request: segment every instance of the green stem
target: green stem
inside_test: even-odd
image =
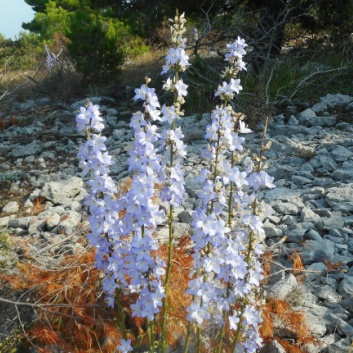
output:
[[[218,345],[217,346],[216,353],[220,353],[221,351],[223,340],[223,339],[225,332],[225,323],[227,319],[228,314],[226,310],[223,310],[223,316],[224,324],[222,326],[221,331],[219,337]]]
[[[201,328],[202,327],[198,326],[197,331],[197,342],[196,353],[200,353],[201,349]]]
[[[125,340],[127,340],[127,332],[125,324],[125,316],[121,305],[120,298],[121,294],[121,290],[119,289],[116,294],[116,298],[115,302],[117,306],[119,319],[119,323],[120,329],[122,333]]]
[[[263,157],[264,147],[264,143],[268,126],[269,120],[269,116],[267,116],[266,119],[264,128],[262,136],[261,145],[259,156],[259,159],[257,168],[257,172],[258,174],[261,170],[261,166]]]
[[[188,351],[190,340],[192,325],[190,321],[188,323],[187,334],[185,342],[184,350],[183,353],[187,353]]]
[[[148,331],[149,348],[149,352],[152,353],[154,353],[154,328],[153,321],[150,321],[148,318],[147,320],[148,328],[147,333]]]
[[[213,168],[214,168],[213,173],[213,184],[217,183],[216,182],[217,174],[218,174],[218,170],[217,165],[218,167],[219,150],[220,138],[221,137],[219,131],[217,134],[217,140],[216,147],[217,145],[216,151],[215,162]],[[214,201],[212,198],[211,202],[210,209],[208,214],[212,214],[214,209]]]
[[[236,351],[237,345],[241,337],[241,329],[243,317],[245,309],[245,305],[243,302],[241,309],[240,315],[238,316],[239,320],[238,324],[237,325],[237,329],[235,338],[233,342],[232,351],[232,353],[236,353]]]
[[[227,310],[223,310],[223,319],[224,323],[221,330],[220,334],[217,348],[216,353],[220,353],[221,351],[223,340],[223,339],[225,332],[225,327],[226,321],[228,317],[228,312]],[[226,296],[228,299],[231,289],[231,287],[229,281],[227,284],[227,292]]]

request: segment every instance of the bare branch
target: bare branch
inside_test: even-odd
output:
[[[312,84],[310,80],[319,75],[331,74],[334,72],[338,72],[336,73],[342,74],[342,71],[348,69],[348,66],[338,68],[321,71],[317,71],[311,74],[306,77],[301,81],[298,84],[291,94],[288,96],[284,97],[280,100],[276,102],[273,103],[276,104],[280,104],[287,100],[287,101],[291,101],[298,92],[308,86]]]

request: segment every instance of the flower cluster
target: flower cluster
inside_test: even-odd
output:
[[[52,70],[55,65],[57,64],[58,60],[58,56],[51,52],[47,46],[45,44],[45,50],[47,55],[46,60],[47,69]]]
[[[231,78],[235,79],[240,71],[246,70],[246,66],[243,60],[243,57],[246,53],[245,49],[247,45],[244,40],[239,37],[231,44],[228,44],[227,47],[228,51],[225,55],[225,61],[229,61],[229,65],[223,73],[223,77],[231,79]]]
[[[160,119],[159,103],[154,89],[148,87],[149,79],[146,84],[135,90],[134,100],[143,100],[144,112],[139,111],[134,113],[130,125],[134,131],[134,139],[133,148],[129,152],[129,170],[133,175],[131,187],[127,194],[123,197],[126,213],[121,225],[125,228],[126,235],[132,233],[131,250],[125,259],[129,266],[129,276],[130,280],[129,289],[131,293],[138,293],[139,297],[136,303],[131,305],[133,316],[145,317],[152,321],[159,311],[164,295],[164,288],[160,277],[165,274],[164,263],[157,257],[152,257],[152,251],[158,251],[158,243],[154,236],[157,226],[164,220],[164,214],[153,201],[155,194],[155,184],[159,183],[159,178],[162,173],[160,161],[155,145],[159,138],[157,127],[146,120],[155,121]]]
[[[110,170],[109,168],[113,163],[111,157],[106,150],[105,142],[106,138],[100,135],[104,127],[103,120],[100,115],[98,106],[90,103],[85,107],[81,107],[79,113],[76,117],[77,130],[82,133],[86,133],[88,138],[85,144],[80,146],[78,156],[82,169],[82,176],[90,176],[88,183],[90,190],[89,197],[85,200],[85,204],[89,207],[90,213],[89,217],[91,232],[88,236],[90,243],[98,249],[96,256],[96,265],[99,270],[104,270],[106,274],[103,286],[111,289],[106,291],[109,293],[109,302],[112,306],[114,292],[116,285],[115,277],[118,274],[111,275],[109,259],[107,256],[112,254],[112,250],[116,248],[125,247],[125,244],[116,240],[114,245],[114,237],[116,225],[116,220],[119,219],[119,210],[117,207],[115,194],[119,193],[114,182],[109,175]],[[121,273],[121,280],[125,276]],[[122,256],[119,261],[123,262]]]
[[[228,103],[241,89],[240,80],[235,78],[236,73],[246,68],[242,59],[245,54],[246,43],[239,38],[233,44],[229,45],[225,60],[230,63],[225,72],[229,80],[218,87],[215,96],[220,98],[223,103],[211,113],[211,124],[207,126],[205,138],[210,142],[208,148],[204,153],[204,158],[208,159],[209,168],[204,169],[199,178],[203,186],[198,196],[198,206],[193,215],[193,225],[195,233],[192,237],[194,244],[194,263],[192,277],[189,282],[188,292],[194,298],[188,310],[188,319],[200,325],[207,319],[220,327],[225,325],[225,318],[228,317],[230,328],[237,331],[242,330],[242,335],[247,336],[246,340],[234,340],[233,345],[238,347],[240,352],[256,352],[261,342],[257,329],[260,320],[259,314],[254,308],[252,294],[254,286],[258,286],[262,276],[261,266],[257,258],[261,253],[260,241],[264,234],[261,221],[254,211],[256,196],[255,192],[262,187],[273,187],[272,180],[264,171],[254,173],[251,164],[247,170],[240,170],[236,163],[235,152],[243,150],[244,138],[237,134],[251,132],[240,119],[240,115],[235,113]]]
[[[86,134],[88,139],[78,152],[84,176],[89,176],[90,192],[86,202],[90,210],[91,233],[88,239],[97,249],[96,261],[98,269],[104,270],[103,288],[106,293],[109,305],[120,304],[116,292],[135,293],[138,300],[131,305],[133,315],[156,322],[155,318],[162,308],[160,338],[161,353],[165,351],[168,285],[170,279],[174,233],[173,209],[181,206],[185,196],[184,177],[181,164],[186,155],[186,147],[183,142],[183,133],[176,123],[183,114],[181,107],[184,103],[188,87],[179,76],[190,66],[185,50],[185,17],[177,15],[171,22],[172,46],[169,50],[162,73],[171,72],[162,88],[173,93],[173,104],[161,106],[154,89],[149,87],[150,80],[135,91],[134,101],[142,100],[144,109],[133,114],[130,125],[134,132],[134,139],[128,162],[132,180],[130,190],[117,198],[119,191],[109,174],[112,161],[105,147],[106,138],[101,134],[104,125],[97,106],[90,103],[80,109],[76,117],[78,131]],[[235,113],[229,101],[243,89],[236,74],[246,69],[243,58],[247,44],[238,37],[233,43],[228,45],[225,60],[229,65],[223,73],[224,81],[214,94],[222,101],[211,114],[211,122],[207,127],[205,136],[209,144],[202,157],[209,163],[199,177],[202,186],[192,221],[194,232],[191,238],[194,245],[193,266],[187,291],[193,298],[187,310],[187,319],[198,328],[197,340],[200,348],[202,323],[207,320],[221,329],[217,351],[221,353],[225,325],[236,332],[231,341],[233,352],[255,353],[262,343],[257,329],[261,319],[255,304],[254,291],[262,279],[262,270],[258,259],[262,252],[261,244],[264,234],[262,221],[258,215],[260,206],[257,200],[259,189],[274,187],[272,178],[264,171],[251,164],[244,170],[237,163],[237,153],[243,150],[245,139],[241,134],[250,133],[240,115]],[[169,227],[169,252],[166,264],[157,255],[159,244],[154,235],[158,225],[167,220]],[[124,333],[117,350],[124,353],[132,351],[131,341]],[[166,214],[160,209],[156,201],[157,196],[170,207]],[[149,325],[149,344],[153,346],[153,325]],[[158,196],[156,189],[157,184],[164,185]],[[157,121],[161,122],[161,130],[155,125]]]
[[[172,47],[170,48],[166,57],[166,63],[163,67],[162,74],[166,73],[170,70],[181,72],[185,71],[190,64],[188,63],[189,58],[186,54],[185,50],[185,46],[186,40],[183,36],[186,31],[185,26],[186,20],[184,14],[179,15],[181,16],[176,15],[174,20],[170,20],[171,24],[171,37]]]
[[[182,140],[184,136],[180,127],[175,128],[175,121],[180,118],[183,114],[181,106],[185,101],[188,86],[179,77],[179,73],[184,72],[190,64],[188,63],[189,58],[185,53],[185,47],[186,39],[182,38],[186,30],[184,25],[186,21],[183,13],[171,20],[171,28],[172,45],[166,58],[166,64],[163,68],[162,74],[170,70],[174,70],[174,76],[167,79],[163,87],[164,90],[174,92],[174,101],[172,106],[163,105],[161,110],[162,116],[162,121],[168,123],[169,127],[162,132],[161,137],[161,149],[163,152],[162,162],[165,172],[164,188],[162,194],[162,199],[167,202],[172,206],[179,207],[184,199],[184,178],[183,173],[180,167],[181,160],[186,156],[186,148]]]

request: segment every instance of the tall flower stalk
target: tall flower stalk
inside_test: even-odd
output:
[[[88,102],[85,107],[81,107],[79,112],[76,117],[77,130],[86,135],[87,139],[86,143],[80,146],[78,156],[82,170],[82,176],[90,178],[87,183],[90,187],[89,196],[85,199],[85,204],[89,207],[90,213],[89,219],[91,232],[88,236],[90,243],[97,248],[96,257],[96,267],[100,270],[104,271],[103,288],[107,294],[107,299],[110,306],[114,305],[116,288],[119,282],[122,288],[127,286],[125,279],[126,269],[125,262],[123,258],[129,251],[129,243],[122,241],[116,234],[116,220],[119,219],[119,205],[116,201],[115,196],[118,192],[114,182],[109,175],[110,170],[109,166],[113,164],[112,160],[107,151],[105,144],[106,138],[100,134],[104,127],[103,120],[100,114],[98,106]],[[119,305],[119,317],[120,326],[124,339],[128,343],[126,329],[124,323],[124,315]]]
[[[202,190],[199,194],[198,206],[193,215],[195,233],[192,238],[194,245],[194,266],[187,293],[192,294],[193,300],[188,310],[188,320],[197,324],[197,353],[201,348],[201,331],[203,322],[208,320],[221,329],[216,351],[221,352],[224,333],[226,324],[236,332],[233,338],[234,351],[254,352],[260,345],[257,329],[259,314],[254,310],[251,294],[254,285],[258,285],[262,278],[260,265],[255,259],[261,253],[258,243],[263,233],[261,220],[251,212],[255,199],[254,190],[261,186],[255,182],[251,167],[242,172],[236,165],[236,151],[243,149],[244,138],[239,137],[238,133],[250,133],[229,103],[242,88],[237,77],[238,72],[246,68],[242,59],[245,54],[246,43],[239,37],[235,42],[227,46],[228,50],[225,59],[229,64],[223,74],[225,80],[214,95],[223,101],[211,114],[211,124],[207,126],[206,137],[209,141],[209,145],[203,156],[208,159],[210,167],[203,170],[201,177]],[[184,351],[187,352],[190,334],[188,334]],[[243,340],[244,333],[248,336],[247,341]],[[271,180],[265,186],[272,187]]]
[[[187,95],[187,86],[179,76],[189,66],[188,57],[185,51],[185,46],[186,40],[183,36],[186,31],[185,26],[186,21],[183,13],[179,17],[178,12],[173,20],[170,20],[171,41],[172,45],[166,57],[166,63],[161,74],[171,72],[171,76],[166,81],[163,87],[164,91],[171,91],[173,94],[173,106],[163,105],[161,110],[162,116],[162,121],[167,122],[167,128],[162,132],[161,137],[162,164],[164,171],[163,189],[161,193],[162,200],[169,204],[168,217],[169,234],[168,239],[168,253],[166,274],[165,281],[165,297],[163,303],[161,331],[161,347],[162,353],[165,353],[166,347],[167,300],[169,293],[169,287],[172,263],[173,246],[174,236],[174,208],[180,208],[185,196],[184,176],[180,167],[181,161],[186,155],[186,148],[182,140],[184,136],[180,127],[176,127],[176,120],[185,114],[181,108],[185,101],[184,97]]]
[[[131,304],[132,315],[147,319],[149,322],[153,322],[155,315],[159,313],[164,295],[164,288],[162,284],[162,277],[165,273],[165,263],[157,256],[151,255],[158,250],[158,243],[154,236],[157,226],[164,220],[164,214],[153,201],[155,194],[155,184],[159,182],[158,177],[161,173],[161,164],[155,146],[159,137],[156,126],[150,124],[147,120],[154,121],[160,119],[159,103],[154,90],[148,87],[148,82],[136,90],[134,100],[143,99],[144,112],[136,112],[133,116],[130,126],[134,129],[134,141],[133,148],[130,152],[129,165],[129,170],[133,175],[130,190],[118,199],[114,196],[119,193],[113,181],[108,175],[111,158],[106,151],[104,143],[106,138],[100,134],[104,126],[100,116],[98,106],[94,106],[90,103],[87,109],[82,107],[76,118],[78,131],[85,131],[88,139],[78,153],[83,169],[83,175],[91,174],[92,178],[88,182],[90,188],[90,197],[85,201],[90,210],[91,233],[89,237],[91,244],[97,248],[96,262],[97,268],[104,271],[103,288],[107,295],[108,304],[112,306],[116,303],[120,314],[119,320],[124,339],[121,349],[127,349],[129,343],[124,323],[124,316],[120,303],[120,293],[137,293],[138,297],[135,303]],[[154,344],[153,328],[151,324],[150,345],[152,351]],[[124,217],[120,217],[123,210]]]

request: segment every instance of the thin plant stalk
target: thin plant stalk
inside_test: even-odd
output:
[[[172,262],[173,251],[174,229],[173,224],[174,220],[173,211],[173,205],[169,204],[169,213],[168,217],[169,225],[168,250],[168,254],[166,274],[165,281],[165,296],[163,302],[162,318],[161,331],[161,347],[162,353],[165,353],[166,349],[166,333],[167,311],[167,300],[169,293],[169,286],[171,274]],[[174,167],[174,152],[173,145],[171,142],[170,151],[170,159],[169,161],[170,167]],[[174,85],[178,81],[179,77],[178,71],[176,71],[173,80]],[[172,123],[171,130],[175,131],[175,122],[173,119]],[[174,90],[174,105],[177,101],[177,95]]]
[[[154,325],[152,320],[151,322],[148,318],[147,321],[148,328],[147,330],[148,332],[149,348],[149,352],[151,353],[154,353]]]
[[[185,341],[184,349],[183,353],[187,353],[188,351],[189,346],[190,342],[191,333],[192,323],[190,321],[188,322],[187,335]]]
[[[121,304],[120,299],[122,291],[119,288],[116,292],[116,298],[115,302],[117,306],[119,319],[119,323],[120,329],[124,339],[127,340],[127,330],[125,324],[125,317]]]

